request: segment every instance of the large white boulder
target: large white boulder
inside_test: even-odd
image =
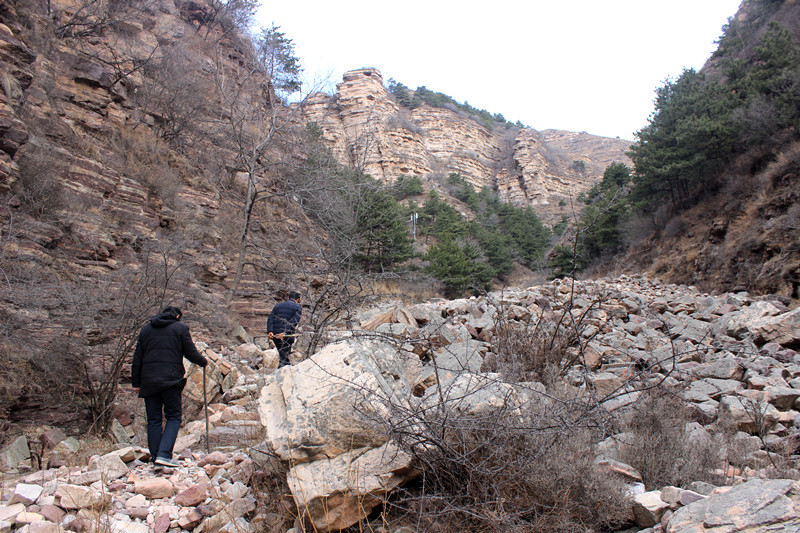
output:
[[[292,468],[287,476],[289,486],[299,510],[307,514],[317,531],[335,531],[349,527],[367,516],[371,510],[383,502],[391,491],[416,475],[412,467],[412,457],[393,443],[389,442],[379,448],[354,450],[341,455],[335,458],[299,464]]]
[[[401,351],[390,344],[374,340],[350,339],[325,347],[311,358],[295,366],[284,367],[267,377],[259,401],[259,414],[266,431],[266,445],[285,461],[304,462],[333,457],[352,450],[367,447],[378,447],[389,441],[384,422],[391,416],[391,407],[408,405],[411,387],[422,366],[416,355]]]
[[[769,316],[754,320],[747,325],[748,331],[753,334],[756,341],[761,343],[772,342],[776,342],[783,345],[795,345],[800,342],[800,308],[777,316]]]

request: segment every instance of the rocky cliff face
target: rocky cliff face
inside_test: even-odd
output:
[[[147,241],[155,241],[180,227],[202,225],[217,219],[220,197],[194,164],[164,142],[158,123],[162,117],[144,102],[153,79],[143,73],[162,60],[167,50],[182,45],[200,55],[203,46],[196,27],[181,10],[185,3],[163,2],[134,13],[121,12],[112,24],[102,28],[104,13],[91,11],[99,6],[70,2],[50,2],[48,10],[7,9],[0,25],[0,61],[3,69],[5,90],[0,92],[0,192],[12,192],[6,196],[5,229],[5,234],[7,273],[14,281],[24,269],[42,279],[68,281],[77,275],[96,281],[140,263],[139,253]],[[214,284],[225,278],[225,262],[212,234],[185,247],[185,251],[200,268],[196,275],[201,284]],[[97,24],[96,33],[80,37],[61,37],[73,23],[88,32],[87,25]]]
[[[280,196],[254,207],[255,218],[240,285],[232,292],[231,283],[239,254],[243,195],[246,188],[232,127],[235,119],[248,126],[267,85],[247,72],[248,50],[227,13],[215,13],[211,1],[136,0],[121,3],[55,0],[46,3],[14,2],[0,5],[0,299],[0,325],[5,337],[0,347],[3,363],[0,373],[0,419],[42,417],[68,388],[85,400],[84,381],[109,379],[109,360],[131,354],[126,339],[164,304],[185,308],[193,333],[212,339],[226,338],[239,322],[259,335],[269,310],[287,286],[307,287],[313,274],[271,272],[281,255],[276,248],[292,246],[308,269],[313,263],[303,247],[318,235],[297,204]],[[224,109],[223,84],[234,84],[250,97]],[[274,193],[282,186],[259,176],[262,194]],[[22,391],[10,401],[5,391]],[[277,147],[270,155],[275,159],[282,157]],[[255,237],[264,245],[255,253]]]
[[[598,181],[607,165],[615,161],[630,163],[625,153],[631,142],[586,134],[551,130],[543,132],[499,125],[491,130],[460,112],[424,105],[413,110],[397,106],[384,86],[381,73],[375,69],[365,68],[346,72],[334,96],[314,95],[304,107],[305,119],[318,125],[324,139],[342,163],[353,165],[388,183],[403,175],[420,176],[431,187],[436,187],[436,177],[456,172],[478,188],[487,186],[497,191],[501,199],[519,205],[531,205],[547,222],[554,223],[566,212],[564,205]]]

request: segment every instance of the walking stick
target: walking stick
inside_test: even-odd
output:
[[[203,396],[205,417],[205,421],[206,435],[205,433],[206,441],[206,450],[207,454],[210,454],[209,433],[209,425],[208,406],[206,390],[206,368],[207,367],[203,366]]]

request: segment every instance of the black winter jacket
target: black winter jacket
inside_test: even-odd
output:
[[[300,320],[302,312],[301,306],[293,300],[289,300],[275,305],[268,318],[267,323],[267,332],[272,333],[276,335],[282,333],[293,334],[297,325]]]
[[[146,397],[162,391],[175,385],[185,386],[183,357],[202,367],[207,366],[207,360],[199,353],[192,340],[187,325],[168,313],[152,317],[149,323],[141,329],[134,353],[131,371],[132,386],[140,388],[139,397]]]

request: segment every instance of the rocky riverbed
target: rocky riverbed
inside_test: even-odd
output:
[[[522,413],[558,410],[565,397],[591,405],[610,420],[622,419],[656,388],[678,398],[688,414],[682,433],[690,443],[716,443],[724,431],[726,451],[713,467],[719,483],[697,482],[680,486],[646,486],[641,472],[624,461],[633,445],[629,432],[615,426],[594,445],[595,466],[629,486],[624,511],[632,531],[800,531],[800,490],[798,464],[800,438],[800,312],[786,298],[738,293],[704,294],[691,287],[662,284],[640,276],[613,279],[551,283],[524,289],[511,289],[474,298],[428,302],[410,306],[388,304],[362,313],[359,328],[334,332],[336,341],[291,367],[276,370],[276,353],[246,342],[216,350],[202,346],[212,362],[209,375],[213,394],[210,437],[213,454],[204,453],[204,420],[186,424],[178,441],[182,466],[170,472],[155,472],[121,423],[117,425],[118,450],[93,457],[85,466],[74,466],[81,441],[47,435],[40,465],[29,457],[34,434],[17,438],[4,452],[5,476],[0,531],[79,530],[97,523],[118,531],[245,531],[263,527],[280,532],[293,527],[338,530],[369,519],[370,511],[421,472],[414,453],[395,437],[397,411],[422,417],[436,409],[458,414],[494,413],[500,407]],[[534,343],[543,323],[570,340],[562,354],[562,374],[558,379],[536,380],[530,369],[513,367],[502,342],[509,331],[528,332]],[[285,468],[285,486],[294,503],[281,514],[260,502],[250,480],[276,461]],[[191,369],[186,401],[202,400],[202,373]]]

